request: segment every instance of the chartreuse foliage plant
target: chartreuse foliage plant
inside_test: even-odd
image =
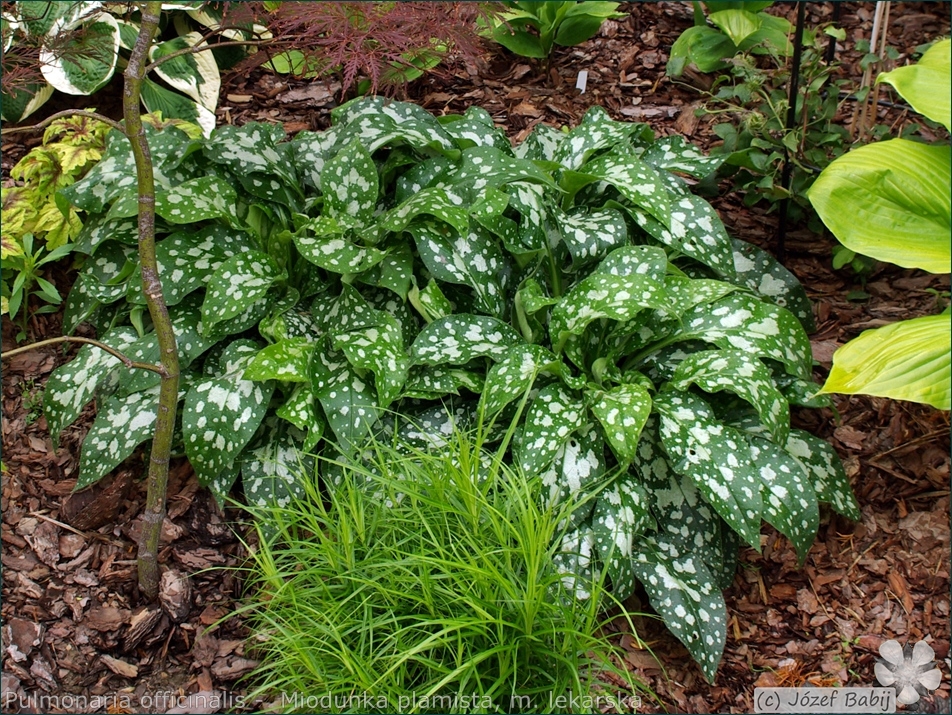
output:
[[[949,238],[952,233],[952,156],[948,142],[930,145],[899,138],[860,147],[834,161],[818,178],[807,195],[825,224],[845,247],[856,253],[909,268],[919,268],[936,274],[949,274],[952,261]],[[836,351],[830,374],[821,391],[825,393],[865,394],[924,403],[948,411],[952,405],[952,381],[950,377],[950,352],[952,348],[952,317],[947,306],[941,314],[910,319],[865,332]],[[949,130],[952,125],[950,106],[950,40],[943,40],[930,47],[916,65],[899,68],[880,75],[878,81],[891,84],[914,109]]]
[[[259,542],[252,549],[246,580],[250,597],[246,614],[260,666],[254,676],[253,698],[276,699],[282,712],[382,712],[423,713],[562,712],[571,701],[571,712],[596,712],[607,704],[616,712],[633,712],[640,698],[628,673],[611,663],[612,645],[599,631],[613,596],[606,591],[605,575],[590,571],[583,580],[566,579],[558,567],[559,550],[574,504],[544,505],[541,477],[521,474],[479,447],[478,437],[453,430],[440,449],[408,449],[378,442],[368,446],[364,462],[323,463],[336,476],[334,489],[326,496],[306,473],[298,480],[305,492],[282,504],[250,509],[257,518]],[[607,669],[629,685],[620,693],[598,678]],[[588,599],[575,598],[576,589],[588,592]]]
[[[494,24],[491,35],[494,40],[516,54],[526,57],[544,59],[550,56],[554,43],[563,46],[575,46],[594,36],[606,19],[627,17],[624,13],[615,12],[620,3],[589,0],[577,1],[518,0],[505,3],[510,9],[500,15]]]
[[[261,124],[218,128],[209,139],[191,139],[174,128],[146,128],[156,166],[157,255],[181,355],[181,446],[202,482],[223,497],[239,479],[251,505],[282,504],[303,489],[290,470],[299,451],[357,462],[368,437],[386,435],[397,443],[440,445],[453,430],[481,423],[491,446],[515,426],[504,456],[525,475],[542,477],[551,504],[576,503],[558,564],[580,579],[602,568],[619,600],[643,582],[654,606],[712,678],[726,638],[722,589],[731,579],[739,539],[759,549],[762,521],[775,525],[804,557],[816,533],[819,501],[855,517],[858,512],[842,468],[828,444],[789,425],[789,405],[815,405],[809,341],[810,307],[801,285],[767,253],[729,236],[710,204],[692,194],[682,176],[705,177],[720,164],[677,137],[657,139],[646,125],[614,121],[596,107],[569,133],[541,125],[515,149],[481,108],[437,119],[415,105],[365,97],[336,108],[331,129],[286,140],[280,127]],[[65,308],[65,330],[92,319],[103,341],[144,362],[158,349],[145,313],[135,262],[130,157],[125,143],[109,137],[105,156],[86,178],[61,193],[90,216],[75,246],[89,255]],[[114,358],[83,349],[49,378],[44,407],[54,436],[94,397],[100,401],[98,416],[83,444],[79,487],[100,479],[149,437],[156,401],[155,375],[120,372]]]

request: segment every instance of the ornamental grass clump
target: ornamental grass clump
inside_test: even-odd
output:
[[[678,137],[656,138],[647,125],[614,121],[600,107],[589,110],[579,126],[566,133],[541,124],[515,148],[481,107],[438,118],[412,104],[365,97],[333,109],[331,129],[286,140],[280,126],[261,124],[221,127],[209,138],[191,138],[175,128],[144,127],[156,165],[157,258],[180,355],[181,373],[177,448],[188,457],[200,481],[223,499],[238,481],[252,506],[281,505],[304,488],[287,468],[298,452],[360,465],[362,444],[370,437],[417,447],[440,444],[455,430],[482,424],[486,441],[525,476],[542,478],[549,504],[577,503],[561,545],[563,563],[584,583],[603,571],[616,599],[624,600],[642,583],[653,606],[712,679],[726,640],[726,609],[721,591],[732,581],[740,541],[758,550],[764,520],[786,535],[803,559],[816,534],[821,501],[854,518],[859,512],[842,467],[828,443],[790,425],[789,405],[828,406],[812,381],[811,306],[800,283],[767,253],[728,234],[712,206],[691,192],[689,180],[705,177],[721,165]],[[134,249],[136,200],[129,142],[109,136],[105,156],[86,178],[60,193],[89,216],[73,249],[89,255],[66,303],[65,330],[92,320],[104,342],[140,363],[154,360],[159,345],[146,313]],[[82,448],[80,488],[104,476],[152,435],[159,375],[121,371],[115,358],[86,348],[49,377],[44,404],[53,438],[95,397],[101,406]]]
[[[630,689],[619,693],[597,677],[606,668],[635,688],[624,668],[611,663],[612,645],[600,632],[605,608],[613,602],[601,575],[583,583],[559,571],[556,556],[572,505],[545,507],[540,477],[527,476],[500,463],[471,436],[455,432],[439,450],[406,450],[379,443],[368,446],[363,463],[323,463],[335,476],[335,487],[324,495],[309,474],[300,476],[305,492],[284,504],[251,509],[258,525],[259,543],[250,549],[246,622],[253,631],[254,656],[261,660],[249,698],[264,697],[284,712],[554,712],[573,702],[572,711],[597,711],[600,705],[613,705],[616,712],[624,712],[641,697]],[[591,598],[575,599],[576,588],[585,588]]]

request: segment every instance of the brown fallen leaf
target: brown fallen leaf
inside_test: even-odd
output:
[[[110,656],[104,654],[100,656],[103,663],[114,673],[123,677],[130,678],[134,678],[138,676],[138,667],[134,665]]]

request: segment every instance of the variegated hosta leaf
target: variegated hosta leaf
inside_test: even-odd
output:
[[[220,376],[195,382],[186,394],[182,422],[186,453],[202,485],[208,484],[223,470],[230,465],[251,439],[266,413],[273,389],[272,383],[257,383],[242,377],[257,351],[246,350],[244,345],[240,351],[226,351],[222,358],[222,372]]]
[[[647,536],[636,540],[633,567],[636,575],[646,589],[651,604],[662,617],[671,631],[687,648],[709,682],[713,682],[726,641],[726,606],[721,592],[717,589],[714,576],[698,556],[680,549],[663,536]]]
[[[602,180],[615,187],[624,197],[637,206],[643,207],[645,211],[665,226],[670,225],[672,209],[670,193],[654,168],[634,156],[615,153],[600,156],[581,167],[580,171]]]
[[[437,365],[446,363],[453,364],[464,364],[477,357],[488,356],[498,360],[506,353],[507,349],[523,341],[511,326],[493,317],[468,314],[460,314],[447,316],[431,323],[422,330],[411,347],[411,359],[413,364]]]
[[[642,155],[642,159],[657,168],[672,171],[677,171],[699,179],[703,178],[715,171],[726,161],[728,155],[707,156],[703,152],[680,136],[674,135],[661,138],[650,145]]]
[[[379,182],[376,166],[370,154],[359,141],[353,141],[338,152],[324,167],[321,179],[327,214],[331,216],[346,216],[356,219],[361,223],[369,223],[373,215],[378,196]]]
[[[264,348],[258,353],[245,371],[244,379],[262,382],[272,380],[287,382],[310,382],[310,362],[314,347],[313,341],[308,338],[300,337],[287,339]]]
[[[166,190],[156,191],[156,214],[173,224],[191,224],[207,219],[220,218],[229,219],[236,214],[235,204],[237,197],[233,187],[221,177],[214,175],[209,175],[190,180]]]
[[[367,247],[352,243],[339,235],[309,235],[298,233],[293,236],[294,243],[303,257],[315,265],[335,273],[344,274],[360,273],[373,267],[384,259],[385,253],[373,247]]]
[[[486,418],[491,418],[513,400],[522,397],[534,382],[537,375],[549,366],[561,364],[552,352],[540,345],[519,344],[509,348],[489,370],[480,400],[480,407]]]
[[[798,461],[807,474],[819,501],[829,503],[838,512],[855,521],[859,521],[862,517],[859,507],[842,464],[832,446],[827,442],[805,431],[792,429],[786,445],[786,451]]]
[[[786,399],[774,385],[769,370],[757,358],[735,349],[694,352],[679,364],[671,380],[670,387],[677,390],[686,391],[692,383],[709,393],[727,390],[747,401],[756,409],[763,423],[776,443],[785,445],[789,431],[789,406]]]
[[[83,441],[80,462],[80,476],[76,485],[77,489],[93,484],[111,471],[132,453],[138,445],[152,437],[158,404],[159,388],[155,388],[125,396],[113,395],[100,407],[95,421]]]
[[[709,406],[703,400],[688,393],[667,392],[656,395],[654,403],[655,409],[661,417],[660,432],[665,451],[671,456],[673,468],[692,479],[703,496],[746,542],[759,551],[762,508],[760,478],[750,459],[750,450],[743,433],[717,422]]]
[[[553,188],[555,184],[551,176],[530,161],[516,158],[510,154],[488,146],[477,146],[463,151],[463,163],[454,178],[456,183],[473,182],[473,187],[477,190],[487,187],[497,187],[517,181],[538,183]]]
[[[48,83],[61,92],[74,95],[89,95],[94,93],[109,81],[115,71],[119,50],[119,28],[116,20],[109,12],[101,12],[93,17],[84,19],[66,16],[55,21],[49,31],[51,37],[59,37],[55,50],[48,44],[44,43],[39,52],[39,69]]]
[[[308,478],[314,467],[314,458],[301,454],[301,443],[293,437],[290,429],[280,429],[278,435],[271,438],[264,444],[245,453],[241,459],[241,470],[243,490],[250,503],[256,506],[269,506],[286,507],[292,499],[303,496],[305,490],[302,480]]]
[[[670,223],[659,222],[658,217],[634,208],[629,208],[629,212],[639,226],[656,240],[713,269],[720,275],[729,278],[734,278],[734,255],[733,243],[716,211],[703,199],[690,194],[674,198],[671,203]]]
[[[284,158],[276,146],[284,137],[284,132],[280,125],[254,122],[237,127],[227,124],[217,128],[205,145],[204,155],[213,162],[224,165],[235,174],[240,176],[255,173],[277,173],[286,180],[292,179],[290,173],[281,166]]]
[[[369,434],[379,416],[376,398],[367,382],[348,361],[344,354],[332,348],[325,340],[316,348],[312,365],[312,391],[322,406],[327,420],[337,439],[337,446],[344,454],[352,454]]]
[[[619,321],[630,320],[644,308],[666,309],[664,285],[643,275],[617,276],[609,274],[595,273],[574,286],[559,302],[552,311],[549,329],[553,344],[557,352],[561,350],[570,335],[580,335],[588,324],[599,318],[608,318]]]
[[[384,312],[378,310],[377,315],[378,321],[376,325],[346,332],[332,332],[334,348],[343,352],[352,365],[359,370],[369,370],[374,373],[380,408],[385,408],[400,394],[406,380],[409,368],[409,360],[404,346],[401,328],[396,319]]]
[[[700,339],[726,349],[735,348],[749,354],[772,359],[784,364],[787,372],[808,380],[812,373],[812,353],[809,341],[799,322],[790,312],[747,295],[731,294],[709,305],[699,305],[685,312],[682,317],[683,325],[677,332],[679,340]]]
[[[624,219],[619,212],[609,209],[588,212],[576,209],[571,215],[557,210],[554,217],[563,241],[572,256],[572,268],[576,269],[585,264],[603,257],[611,251],[624,245],[628,240],[627,228]]]
[[[736,239],[732,239],[734,255],[735,282],[756,292],[775,304],[791,311],[800,321],[807,333],[815,332],[816,326],[810,301],[803,286],[793,274],[767,252],[749,243]]]
[[[514,154],[519,158],[531,160],[554,161],[558,147],[568,135],[546,124],[540,123],[535,125],[527,138],[513,149]]]
[[[606,391],[599,390],[592,395],[590,408],[601,424],[606,438],[619,461],[624,464],[633,459],[639,443],[642,430],[651,411],[652,400],[646,388],[640,384],[623,384]]]
[[[802,565],[816,536],[819,524],[819,514],[816,493],[807,479],[807,474],[799,462],[775,443],[748,434],[754,466],[758,469],[762,481],[763,519],[789,538],[796,551]]]
[[[164,62],[156,67],[156,73],[172,87],[184,93],[209,110],[213,112],[217,109],[221,83],[218,65],[210,48],[202,51],[180,55]],[[202,35],[198,32],[190,32],[168,41],[153,45],[149,50],[149,60],[154,61],[169,54],[199,45],[207,47],[202,41]]]
[[[592,563],[595,546],[594,541],[594,535],[591,528],[584,525],[564,536],[559,549],[553,556],[553,563],[557,571],[562,574],[561,583],[568,593],[581,600],[585,600],[591,597],[592,585],[596,577],[595,571]]]
[[[439,280],[470,286],[479,301],[482,311],[494,315],[500,315],[504,309],[501,273],[505,266],[505,257],[487,232],[478,227],[463,234],[457,234],[444,224],[433,221],[425,221],[409,226],[408,231],[414,237],[420,257],[432,275]]]
[[[469,216],[466,208],[453,202],[444,189],[435,187],[424,189],[387,213],[379,222],[382,227],[388,231],[396,233],[405,230],[416,217],[423,215],[429,215],[447,223],[463,235],[467,235],[469,231]]]
[[[586,114],[582,122],[559,142],[551,157],[539,157],[553,160],[571,170],[579,169],[595,151],[626,144],[633,133],[640,130],[639,124],[613,121],[601,107],[592,107]],[[551,144],[553,138],[548,138]]]
[[[206,328],[240,315],[265,295],[272,284],[284,275],[273,259],[266,254],[255,250],[251,250],[236,255],[223,262],[208,281],[207,290],[202,308],[203,323]]]
[[[43,394],[44,410],[53,444],[57,448],[61,431],[78,417],[85,405],[94,397],[99,386],[109,373],[113,372],[121,364],[119,360],[108,353],[92,345],[84,345],[72,360],[53,371],[48,379]],[[104,334],[99,341],[122,352],[138,339],[138,333],[130,326],[119,326]]]
[[[448,395],[458,395],[461,387],[465,388],[475,394],[482,394],[484,382],[482,374],[468,370],[441,365],[435,366],[418,366],[411,368],[401,394],[406,397],[428,400],[435,399]]]
[[[525,473],[531,475],[538,474],[551,463],[562,446],[571,439],[573,432],[582,428],[585,408],[579,396],[566,388],[560,383],[553,383],[540,390],[527,411],[518,452],[518,464]]]
[[[633,541],[654,523],[649,514],[647,496],[644,491],[634,480],[623,474],[599,494],[592,517],[592,528],[599,557],[611,582],[613,595],[620,601],[627,599],[633,592],[636,584],[633,566]]]

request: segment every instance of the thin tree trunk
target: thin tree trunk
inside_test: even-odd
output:
[[[159,23],[162,2],[148,2],[141,5],[141,23],[139,35],[124,73],[123,110],[126,134],[131,144],[136,167],[138,191],[138,246],[143,289],[158,341],[162,374],[156,423],[149,464],[147,500],[138,548],[138,575],[140,588],[149,599],[155,599],[158,593],[159,575],[157,557],[162,524],[166,514],[166,498],[169,464],[178,399],[179,365],[176,342],[158,272],[155,244],[155,191],[153,165],[140,113],[140,97],[150,48]]]

